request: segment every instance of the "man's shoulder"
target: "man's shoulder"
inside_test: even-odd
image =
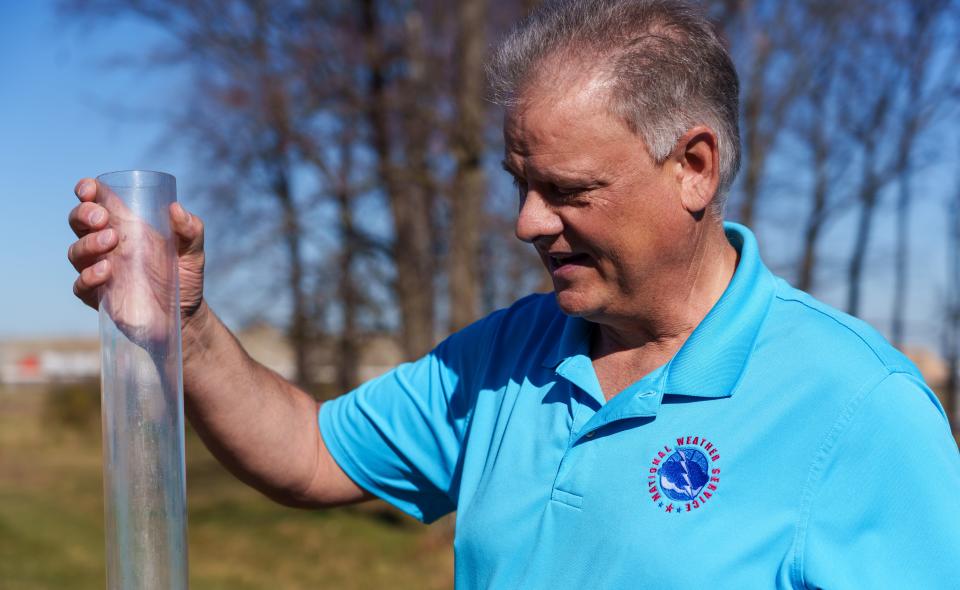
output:
[[[950,452],[952,448],[945,414],[936,397],[915,365],[866,322],[840,311],[793,287],[778,278],[774,298],[764,326],[760,354],[765,361],[756,365],[763,377],[777,377],[799,403],[789,407],[793,416],[806,415],[806,430],[819,445],[818,460],[841,464],[850,456],[836,457],[848,450],[851,438],[870,436],[875,442],[873,448],[852,456],[883,458],[882,448],[906,444],[921,437],[939,452]]]
[[[509,306],[498,311],[509,314],[534,314],[545,317],[542,319],[552,319],[563,313],[559,309],[556,303],[556,298],[553,292],[545,293],[532,293],[521,298],[516,301]]]
[[[499,309],[489,314],[450,336],[447,340],[447,345],[480,345],[484,347],[497,345],[497,352],[501,354],[526,349],[531,347],[540,348],[545,340],[549,340],[554,332],[559,333],[562,329],[564,315],[558,307],[553,293],[534,293],[521,298],[507,307]],[[504,348],[504,343],[510,343]]]
[[[768,332],[791,350],[794,357],[816,361],[820,367],[835,366],[842,371],[881,376],[890,373],[907,373],[920,377],[918,369],[908,358],[894,347],[874,328],[866,322],[834,308],[778,278],[775,290],[775,296],[766,327]]]
[[[555,294],[551,293],[534,293],[524,296],[506,307],[498,309],[479,319],[471,325],[464,329],[465,331],[474,330],[491,324],[502,325],[518,325],[526,329],[536,328],[545,324],[549,324],[554,322],[563,315],[556,303]]]

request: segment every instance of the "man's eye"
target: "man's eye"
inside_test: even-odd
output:
[[[587,191],[587,189],[583,187],[555,187],[555,190],[558,195],[565,197],[570,197],[579,195]]]

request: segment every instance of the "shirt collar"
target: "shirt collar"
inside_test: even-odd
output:
[[[564,360],[577,355],[589,356],[590,339],[592,328],[592,324],[582,318],[564,315],[562,330],[559,338],[545,357],[542,366],[549,368],[555,368]]]
[[[773,276],[761,261],[756,240],[752,232],[744,226],[726,221],[724,225],[727,240],[739,251],[739,260],[733,278],[721,297],[679,350],[667,364],[658,379],[659,393],[711,398],[732,396],[743,373],[772,300],[775,286]],[[544,358],[543,367],[556,368],[562,363],[566,366],[578,356],[581,365],[589,359],[591,323],[581,318],[566,316],[559,339]]]

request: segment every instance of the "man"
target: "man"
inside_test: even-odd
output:
[[[399,368],[318,409],[310,397],[250,359],[202,299],[202,223],[175,205],[170,216],[180,240],[185,403],[189,418],[210,448],[240,478],[281,502],[299,506],[333,506],[379,496],[425,522],[457,509],[456,576],[457,588],[810,587],[957,587],[955,568],[960,561],[960,515],[954,493],[960,485],[960,459],[940,406],[914,367],[869,327],[793,289],[764,268],[750,230],[721,220],[722,200],[738,168],[737,79],[730,58],[704,17],[680,2],[641,0],[549,0],[502,43],[490,67],[495,94],[506,107],[504,168],[517,180],[520,207],[515,233],[536,248],[553,279],[554,294],[529,296],[451,336],[424,358]],[[109,254],[119,239],[95,199],[94,181],[83,180],[70,224],[81,237],[69,253],[80,274],[74,291],[95,308],[95,290],[110,278]]]

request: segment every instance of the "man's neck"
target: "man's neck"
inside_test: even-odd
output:
[[[621,390],[671,359],[720,298],[730,282],[736,269],[739,253],[727,242],[721,223],[714,227],[707,228],[692,247],[688,265],[677,279],[679,289],[671,289],[675,295],[653,306],[642,315],[619,318],[605,318],[597,323],[591,342],[591,358],[607,400]]]

